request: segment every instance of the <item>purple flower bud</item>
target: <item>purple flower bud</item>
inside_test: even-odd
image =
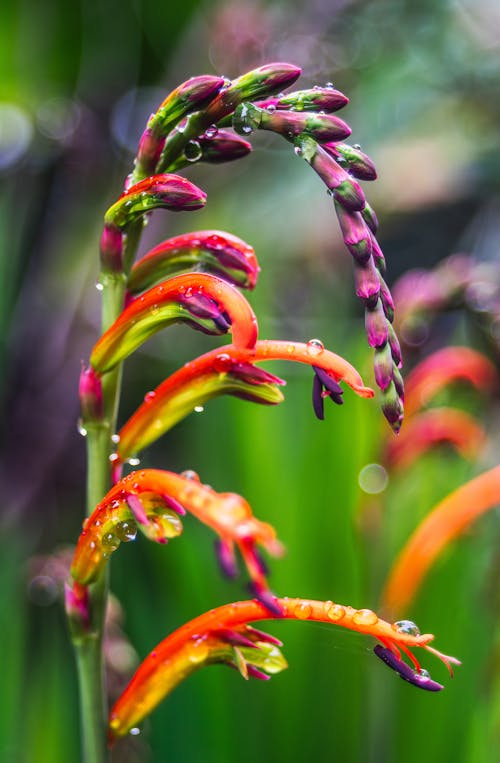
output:
[[[79,382],[79,395],[82,418],[82,421],[86,423],[101,421],[103,416],[103,398],[101,378],[97,374],[91,366],[87,368],[82,366]]]
[[[379,224],[377,216],[370,204],[366,200],[364,208],[361,211],[362,216],[371,232],[375,235],[378,229]]]
[[[104,272],[111,273],[122,273],[123,238],[121,230],[113,224],[105,224],[100,241],[100,247],[101,267]]]
[[[365,264],[361,265],[355,259],[354,264],[354,274],[356,295],[368,304],[375,306],[377,301],[380,290],[380,286],[379,275],[373,264],[371,257]]]
[[[377,348],[383,347],[387,343],[388,337],[388,328],[389,324],[383,310],[382,302],[379,298],[373,308],[368,306],[365,312],[365,325],[369,346]]]
[[[393,379],[393,360],[389,344],[387,343],[382,347],[375,349],[374,360],[374,371],[376,383],[381,390],[386,390]]]
[[[397,367],[393,366],[393,379],[396,390],[399,396],[401,401],[404,402],[404,382],[401,374]]]
[[[380,285],[380,296],[386,317],[392,324],[394,317],[394,303],[389,288],[381,275],[379,275]]]
[[[329,112],[339,110],[349,103],[349,99],[341,92],[331,87],[320,87],[318,86],[311,89],[297,91],[288,93],[276,99],[275,105],[277,109],[287,109],[299,111],[320,111]],[[264,108],[270,104],[268,102],[263,105],[259,103],[258,105]]]
[[[248,362],[241,361],[233,363],[230,370],[231,374],[240,378],[247,383],[256,385],[269,384],[277,384],[282,386],[286,385],[286,381]]]
[[[389,323],[388,330],[388,340],[391,348],[392,356],[397,367],[401,369],[402,363],[402,357],[400,343],[393,326]]]
[[[403,404],[395,386],[394,382],[391,382],[382,394],[382,410],[387,420],[395,433],[399,432],[403,420],[404,410]]]
[[[224,78],[209,75],[201,75],[192,78],[181,84],[167,96],[158,109],[156,113],[152,115],[148,123],[148,128],[158,137],[166,136],[171,129],[176,124],[189,113],[206,107],[216,96],[224,85]]]
[[[165,144],[166,137],[155,135],[150,128],[146,128],[140,140],[137,156],[136,165],[140,165],[140,173],[144,176],[154,174],[158,162]]]
[[[371,260],[372,244],[372,240],[370,232],[360,212],[348,210],[335,199],[335,208],[337,216],[343,236],[344,241],[351,254],[359,264],[367,263]]]
[[[372,255],[376,266],[379,271],[384,274],[386,270],[386,263],[384,255],[374,235],[370,231],[370,235],[372,247]]]
[[[253,108],[260,113],[260,129],[269,130],[280,134],[287,138],[292,139],[301,134],[305,134],[320,142],[340,140],[350,135],[352,129],[342,120],[335,116],[327,114],[317,114],[313,112],[277,111],[270,113],[266,110],[260,110],[255,107]],[[243,104],[238,108],[242,108],[248,104]],[[235,111],[236,118],[239,111]],[[237,130],[237,122],[234,126]]]
[[[341,143],[325,145],[325,147],[336,159],[340,159],[344,161],[350,173],[355,177],[362,180],[375,180],[377,177],[375,166],[369,156],[353,146]]]
[[[228,130],[219,130],[215,136],[211,138],[204,136],[197,139],[202,151],[201,161],[217,164],[237,160],[249,154],[252,150],[252,145],[241,137]]]
[[[358,183],[350,177],[339,184],[339,185],[334,191],[334,197],[342,206],[349,210],[356,211],[361,211],[365,204],[365,198],[362,190]]]
[[[397,673],[404,680],[419,688],[429,691],[436,692],[442,690],[444,686],[434,681],[428,676],[420,674],[415,671],[408,665],[400,659],[389,649],[378,644],[374,648],[374,653],[386,664]]]
[[[247,632],[249,632],[254,636],[256,641],[260,642],[269,643],[275,645],[279,647],[283,646],[283,642],[275,637],[252,626],[248,625],[246,627]]]
[[[213,630],[213,635],[233,646],[252,648],[258,648],[254,641],[243,634],[233,629],[227,628]]]

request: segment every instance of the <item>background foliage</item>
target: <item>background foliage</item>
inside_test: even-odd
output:
[[[78,759],[79,740],[74,669],[63,616],[50,575],[40,574],[40,557],[75,540],[83,517],[84,447],[77,430],[77,375],[97,334],[97,246],[103,212],[118,193],[146,117],[171,88],[191,75],[213,72],[231,77],[269,60],[288,60],[304,68],[304,85],[331,81],[352,99],[346,114],[355,138],[376,161],[381,179],[367,190],[381,220],[380,239],[388,260],[390,282],[410,267],[432,264],[459,249],[485,260],[499,258],[499,160],[500,12],[493,0],[403,1],[218,2],[144,3],[131,0],[42,4],[6,1],[0,8],[0,316],[2,488],[0,603],[4,684],[0,699],[0,759],[36,763]],[[429,578],[408,616],[437,634],[439,646],[465,662],[442,694],[432,697],[399,681],[374,659],[366,639],[317,625],[276,623],[271,630],[283,639],[290,669],[265,686],[220,669],[201,672],[184,684],[155,714],[119,760],[251,761],[272,760],[419,761],[424,753],[428,763],[490,762],[500,722],[498,663],[498,523],[492,514],[454,545]],[[347,393],[344,408],[327,410],[327,422],[316,422],[310,409],[310,375],[302,369],[275,367],[289,379],[285,403],[273,410],[220,398],[186,420],[144,457],[143,464],[179,470],[192,468],[217,489],[245,494],[258,516],[275,524],[289,554],[272,565],[272,586],[277,592],[376,608],[381,585],[397,550],[425,512],[450,490],[495,461],[495,407],[487,410],[493,445],[478,465],[441,450],[394,479],[380,496],[364,496],[357,482],[362,467],[381,458],[381,442],[391,436],[376,405]],[[318,181],[281,141],[258,135],[253,156],[231,167],[194,167],[188,176],[210,194],[206,209],[191,216],[158,215],[150,225],[143,244],[195,228],[224,228],[254,244],[264,270],[252,301],[259,317],[261,337],[308,339],[316,335],[370,376],[371,354],[364,342],[360,307],[350,296],[350,263],[342,248],[331,204]],[[113,561],[112,584],[126,611],[125,629],[139,655],[144,656],[166,633],[210,607],[246,596],[239,585],[220,580],[208,531],[188,519],[183,537],[164,550],[142,541],[122,549]],[[176,327],[148,344],[127,370],[122,418],[136,407],[143,394],[184,361],[220,342]],[[459,317],[450,317],[446,332],[464,339]]]

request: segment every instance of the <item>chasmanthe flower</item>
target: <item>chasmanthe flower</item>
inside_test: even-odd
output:
[[[134,263],[127,282],[128,291],[134,295],[152,286],[167,277],[191,270],[207,270],[241,288],[253,288],[256,283],[259,267],[253,247],[234,235],[219,230],[203,230],[181,235],[163,241]]]
[[[335,402],[341,402],[339,381],[349,385],[360,397],[371,398],[374,392],[364,385],[361,377],[354,367],[341,357],[324,348],[320,341],[314,339],[307,343],[275,340],[258,340],[251,352],[229,345],[218,348],[187,363],[146,396],[144,401],[118,433],[117,454],[119,461],[125,461],[143,450],[198,406],[204,405],[208,400],[223,394],[229,394],[256,402],[267,404],[277,404],[284,398],[275,385],[285,384],[282,380],[258,368],[255,364],[270,360],[288,360],[310,365],[315,371],[313,404],[317,417],[323,418],[323,398],[330,396]]]
[[[479,517],[500,504],[500,465],[461,486],[437,504],[418,526],[401,551],[388,577],[383,594],[383,604],[385,611],[396,612],[406,608],[418,592],[423,581],[429,570],[444,549]]]
[[[100,375],[110,370],[127,357],[144,342],[160,329],[179,321],[187,322],[194,327],[209,334],[222,334],[231,329],[234,344],[243,349],[252,349],[257,339],[257,323],[255,315],[243,295],[234,287],[222,279],[203,273],[190,273],[174,277],[150,289],[129,303],[118,318],[103,335],[94,347],[89,360],[93,368]]]
[[[241,496],[233,493],[218,493],[210,487],[202,484],[194,471],[182,474],[159,470],[147,469],[131,473],[112,488],[86,521],[78,541],[70,573],[78,585],[88,585],[98,578],[109,557],[123,542],[134,540],[138,529],[151,540],[164,543],[183,532],[179,515],[187,511],[216,532],[220,538],[221,552],[226,560],[234,555],[234,547],[238,548],[250,576],[252,592],[269,606],[274,606],[268,589],[264,567],[258,552],[259,545],[272,555],[280,555],[283,549],[272,526],[255,518],[249,505]]]
[[[265,619],[277,618],[313,621],[337,625],[376,638],[379,642],[374,652],[405,680],[422,689],[437,691],[444,688],[428,676],[411,650],[415,648],[422,648],[440,658],[451,672],[451,663],[460,664],[455,658],[444,655],[429,645],[435,637],[431,634],[422,634],[413,622],[406,620],[390,623],[379,618],[376,613],[368,609],[356,609],[329,601],[324,602],[297,598],[275,598],[277,614],[274,614],[259,601],[241,601],[213,609],[182,626],[154,648],[141,664],[123,693],[112,708],[109,719],[109,735],[111,744],[134,728],[186,677],[204,666],[216,663],[225,663],[237,668],[244,678],[251,676],[265,678],[286,668],[286,663],[277,648],[282,644],[273,637],[254,629],[249,623]],[[410,659],[413,668],[401,659],[401,651]]]

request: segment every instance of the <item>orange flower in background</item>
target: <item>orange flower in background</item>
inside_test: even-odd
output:
[[[438,504],[419,525],[401,551],[388,577],[382,597],[384,611],[395,613],[407,607],[417,594],[428,571],[445,548],[478,518],[500,503],[500,466],[497,466],[463,485],[449,495]]]

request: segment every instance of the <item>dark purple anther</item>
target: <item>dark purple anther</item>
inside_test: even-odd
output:
[[[250,363],[242,361],[240,362],[234,362],[229,372],[235,376],[250,384],[258,385],[265,384],[276,384],[282,386],[286,385],[286,381]]]
[[[323,390],[323,386],[319,378],[315,372],[313,379],[312,398],[313,407],[316,417],[320,420],[324,420],[324,399],[322,394]]]
[[[324,388],[329,392],[333,401],[338,404],[343,404],[343,390],[339,383],[326,371],[320,367],[312,365],[312,367]]]
[[[231,579],[238,577],[238,569],[233,549],[231,545],[222,540],[219,539],[215,541],[215,549],[218,563],[223,575]]]
[[[283,646],[283,642],[271,635],[252,626],[246,625],[246,630],[254,636],[256,640],[261,642],[268,643],[275,645],[279,647]]]
[[[251,593],[264,607],[269,610],[273,616],[280,617],[284,615],[281,608],[277,602],[278,600],[275,594],[264,588],[259,584],[255,582],[251,582],[248,586]]]
[[[180,301],[189,311],[194,316],[203,319],[208,319],[212,320],[220,331],[225,332],[229,330],[231,323],[227,320],[225,315],[220,309],[217,303],[212,299],[201,294],[194,294],[182,297]]]
[[[233,646],[253,648],[258,648],[258,646],[249,638],[237,631],[229,628],[219,629],[213,631],[213,635]]]
[[[378,644],[374,648],[374,652],[377,656],[400,676],[404,680],[419,688],[429,691],[436,692],[442,690],[444,686],[434,681],[428,676],[415,672],[411,667],[401,660],[389,649]]]

